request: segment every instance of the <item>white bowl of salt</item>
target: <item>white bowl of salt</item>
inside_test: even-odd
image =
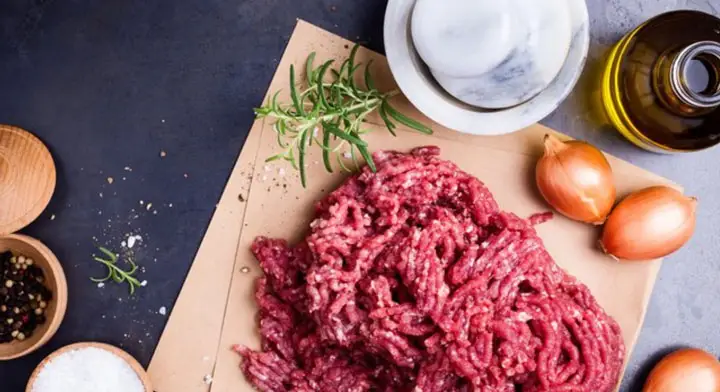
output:
[[[52,353],[39,364],[31,376],[26,388],[26,392],[153,392],[148,375],[142,367],[134,358],[124,351],[116,347],[102,343],[90,342],[84,342],[66,346]]]

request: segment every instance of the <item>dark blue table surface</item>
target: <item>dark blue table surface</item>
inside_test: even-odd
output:
[[[48,352],[75,341],[102,341],[121,346],[147,366],[166,321],[159,309],[172,307],[253,119],[251,108],[260,103],[298,17],[382,52],[382,24],[386,0],[104,0],[0,0],[0,123],[13,124],[34,132],[48,145],[57,163],[58,188],[46,212],[23,232],[43,240],[64,263],[71,297],[66,318],[55,338],[39,351],[22,359],[0,363],[0,392],[21,392],[31,371]],[[709,245],[713,236],[703,236],[663,269],[651,306],[646,327],[629,368],[624,390],[636,390],[657,355],[675,344],[697,344],[709,349],[719,340],[708,336],[720,320],[716,312],[685,314],[676,296],[697,303],[720,294],[711,266],[690,263],[704,257],[700,244],[709,246],[707,255],[718,255],[719,245]],[[711,2],[703,0],[660,0],[649,3],[639,0],[589,0],[593,34],[589,71],[605,51],[621,34],[649,16],[668,9],[688,7],[712,10]],[[711,158],[707,154],[669,161],[647,155],[587,124],[586,109],[576,94],[544,123],[575,136],[586,138],[616,154],[681,182],[689,178],[678,170],[678,162],[699,169]],[[125,287],[111,284],[99,289],[88,277],[102,275],[105,270],[90,258],[97,242],[117,249],[129,233],[138,233],[144,240],[133,248],[147,285],[129,298]],[[705,171],[689,176],[700,180],[688,187],[696,194],[720,195],[719,178]],[[692,278],[695,292],[676,294],[675,286]],[[698,225],[713,228],[706,215]],[[578,92],[591,76],[585,75]]]

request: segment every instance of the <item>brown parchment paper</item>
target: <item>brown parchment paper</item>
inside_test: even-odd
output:
[[[284,163],[265,163],[265,158],[277,152],[276,139],[271,123],[260,120],[255,122],[234,169],[150,364],[149,371],[156,392],[230,392],[253,391],[238,369],[239,358],[230,348],[237,343],[259,348],[253,293],[255,279],[262,273],[249,250],[251,242],[258,235],[286,238],[292,242],[302,239],[310,220],[313,202],[325,195],[342,181],[344,174],[326,174],[317,150],[308,157],[308,188],[303,190],[294,171]],[[400,127],[397,138],[389,135],[378,118],[370,118],[369,127],[376,130],[367,137],[372,148],[406,151],[417,146],[432,144],[441,146],[443,158],[451,160],[486,183],[503,208],[524,216],[549,209],[537,194],[534,182],[534,165],[541,153],[543,135],[553,130],[536,125],[510,135],[491,137],[470,136],[447,130],[425,118],[400,97],[395,105],[403,112],[432,125],[435,132],[433,136],[421,135]],[[660,267],[660,261],[641,263],[616,263],[596,249],[599,229],[558,217],[538,227],[539,233],[556,262],[587,285],[600,303],[621,325],[629,356],[641,327],[653,286]],[[309,52],[317,52],[317,62],[333,58],[340,61],[347,57],[352,43],[299,20],[268,91],[287,90],[290,63],[301,70]],[[610,156],[619,195],[648,186],[669,181]],[[359,50],[358,61],[373,60],[377,85],[388,90],[396,88],[384,57],[366,50]],[[214,378],[210,385],[202,381],[207,374]]]

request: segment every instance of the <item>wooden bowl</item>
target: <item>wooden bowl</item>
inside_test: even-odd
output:
[[[51,153],[43,143],[34,135],[20,128],[0,124],[0,235],[11,234],[23,228],[33,221],[41,214],[48,204],[56,186],[56,168]]]
[[[37,266],[41,268],[45,277],[45,285],[51,292],[53,296],[46,309],[46,322],[38,326],[31,336],[25,340],[0,344],[0,361],[14,359],[28,354],[38,349],[50,340],[57,331],[64,317],[67,308],[68,292],[66,278],[60,263],[54,254],[40,241],[24,235],[13,234],[0,237],[0,252],[10,251],[14,254],[21,255],[32,258]]]
[[[91,347],[104,350],[116,355],[125,361],[136,373],[144,387],[146,392],[153,392],[149,376],[141,365],[128,353],[114,346],[97,342],[80,342],[63,347],[50,354],[36,367],[30,377],[26,387],[26,392],[32,392],[33,385],[43,368],[52,360],[65,352]]]

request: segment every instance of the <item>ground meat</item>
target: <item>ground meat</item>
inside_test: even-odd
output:
[[[265,238],[257,238],[252,249],[266,274],[257,284],[262,352],[236,346],[243,359],[241,367],[248,380],[260,391],[328,391],[500,392],[573,391],[604,392],[615,389],[624,360],[625,350],[618,325],[599,306],[586,287],[558,267],[550,257],[532,226],[550,218],[546,213],[523,219],[501,210],[484,184],[449,162],[439,159],[437,147],[423,147],[408,154],[381,152],[375,154],[376,174],[366,168],[316,205],[317,214],[306,239],[296,246]]]

